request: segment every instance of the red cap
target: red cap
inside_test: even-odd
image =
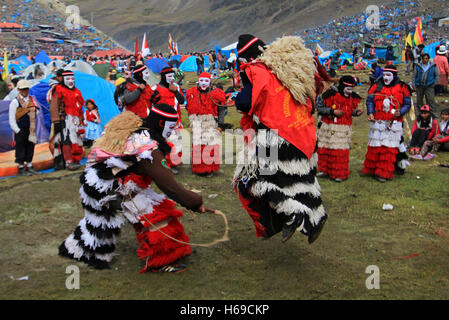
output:
[[[202,72],[199,76],[199,78],[207,78],[211,79],[211,75],[207,72]]]

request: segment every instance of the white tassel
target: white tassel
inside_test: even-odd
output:
[[[84,252],[84,251],[78,244],[78,240],[74,239],[74,235],[72,234],[65,240],[64,244],[68,252],[74,256],[74,258],[79,259],[84,256],[88,258],[89,256],[88,254]]]
[[[87,222],[96,228],[110,229],[119,228],[123,225],[124,221],[122,217],[120,215],[116,215],[108,220],[105,218],[94,214],[85,209],[84,211],[85,213],[85,218]]]
[[[82,186],[81,186],[79,191],[81,198],[83,204],[89,205],[95,209],[97,210],[101,210],[104,205],[108,202],[117,198],[117,195],[113,194],[114,195],[108,195],[104,197],[97,201],[97,200],[88,196],[84,191]]]
[[[94,235],[89,232],[86,227],[86,221],[84,217],[80,222],[79,225],[82,233],[81,238],[84,242],[84,243],[90,247],[94,250],[99,247],[106,245],[111,245],[116,243],[116,240],[115,235],[112,235],[112,238],[106,239],[100,239],[98,238]]]
[[[104,180],[98,177],[97,172],[97,170],[93,168],[88,168],[87,167],[85,176],[86,182],[89,186],[95,187],[96,190],[102,193],[104,193],[112,189],[112,188],[114,184],[114,180]]]
[[[289,215],[293,214],[294,213],[301,213],[301,212],[308,215],[312,213],[312,209],[293,199],[289,198],[281,202],[273,208],[279,213],[283,213]]]
[[[320,186],[316,178],[314,184],[307,184],[300,182],[286,188],[281,188],[274,184],[266,181],[259,181],[254,184],[251,189],[252,194],[257,197],[261,197],[268,192],[273,190],[282,192],[285,195],[289,197],[294,197],[299,194],[310,193],[313,197],[318,198],[320,197]]]
[[[105,161],[106,166],[110,168],[118,167],[119,168],[125,170],[129,167],[129,164],[128,164],[120,159],[115,157],[112,157]]]
[[[313,226],[316,226],[326,214],[325,215],[325,211],[323,205],[321,205],[316,209],[311,211],[311,213],[309,213],[309,220]]]

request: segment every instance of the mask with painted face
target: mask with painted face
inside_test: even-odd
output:
[[[168,84],[173,84],[175,80],[175,74],[173,73],[169,73],[165,75],[165,79]]]
[[[383,78],[384,82],[387,86],[391,84],[394,78],[394,77],[393,73],[389,72],[384,72]]]
[[[347,97],[351,96],[353,92],[353,87],[345,87],[343,91],[344,91],[344,95]]]
[[[142,77],[145,82],[149,82],[148,81],[150,77],[150,73],[148,69],[145,69],[142,73]]]
[[[163,130],[162,134],[163,138],[168,139],[175,128],[177,122],[175,121],[165,121],[164,129]]]
[[[199,78],[198,84],[201,90],[203,91],[207,90],[210,86],[211,80],[208,78]]]

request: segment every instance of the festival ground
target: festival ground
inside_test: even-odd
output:
[[[186,259],[188,270],[180,274],[138,274],[143,262],[136,259],[137,244],[134,231],[130,225],[125,225],[117,244],[117,254],[110,270],[96,270],[57,255],[57,247],[83,215],[78,192],[80,172],[55,172],[39,176],[10,178],[0,181],[1,204],[0,241],[4,245],[0,253],[0,299],[269,299],[449,299],[449,209],[447,205],[448,168],[438,166],[443,163],[449,163],[449,153],[442,152],[432,161],[412,162],[405,175],[386,183],[380,183],[371,178],[362,176],[361,171],[367,145],[368,125],[365,112],[361,117],[354,119],[354,132],[350,160],[351,175],[348,181],[338,183],[320,177],[323,199],[329,219],[319,239],[312,245],[299,233],[283,245],[279,234],[268,240],[256,239],[254,227],[247,213],[243,210],[231,185],[235,165],[222,165],[219,173],[212,178],[199,178],[191,174],[191,167],[184,164],[177,179],[188,188],[201,191],[207,207],[219,209],[227,215],[230,227],[229,241],[210,248],[193,247],[193,254]],[[221,237],[224,231],[224,225],[220,217],[209,214],[202,215],[184,210],[182,221],[192,242],[206,243]],[[66,289],[66,267],[77,264],[80,270],[80,290]],[[380,289],[367,290],[365,283],[370,274],[364,273],[369,265],[378,265],[380,273]],[[368,75],[364,71],[357,74],[365,84],[355,90],[366,99]],[[226,121],[238,125],[239,115],[231,107]],[[449,107],[447,97],[438,97],[441,107]],[[383,203],[394,205],[393,211],[382,211]],[[188,74],[187,79],[193,80],[196,75]],[[29,280],[14,280],[27,276]],[[405,70],[400,66],[400,76]],[[184,112],[185,125],[188,120]]]

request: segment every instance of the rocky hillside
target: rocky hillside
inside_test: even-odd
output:
[[[184,52],[195,50],[207,50],[212,48],[216,45],[224,46],[237,41],[238,35],[244,33],[251,33],[260,37],[267,42],[280,35],[298,32],[307,27],[328,23],[330,19],[363,12],[372,1],[368,0],[354,0],[349,3],[335,0],[267,0],[261,1],[251,0],[109,0],[65,0],[66,5],[74,4],[79,6],[81,14],[86,20],[93,21],[93,25],[108,34],[129,49],[133,49],[136,35],[142,38],[144,32],[147,33],[150,49],[154,52],[159,51],[166,52],[169,32],[178,43],[179,49]],[[383,5],[390,1],[382,1]]]

